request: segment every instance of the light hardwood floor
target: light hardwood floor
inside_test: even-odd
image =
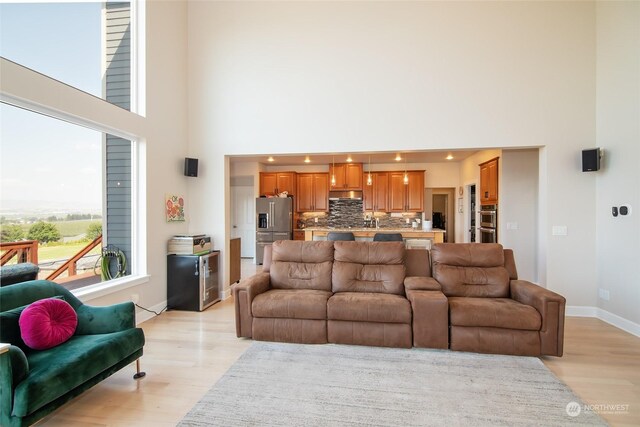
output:
[[[235,338],[233,303],[230,298],[201,313],[174,311],[167,312],[142,324],[147,340],[141,365],[148,375],[140,381],[133,380],[134,364],[120,371],[41,421],[39,426],[174,426],[251,344],[251,340]],[[640,339],[596,319],[582,318],[567,318],[565,333],[565,355],[561,358],[543,358],[544,363],[588,404],[597,405],[617,404],[629,405],[628,411],[601,415],[612,425],[640,426]]]

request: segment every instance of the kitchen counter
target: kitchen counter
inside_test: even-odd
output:
[[[358,240],[365,240],[372,239],[376,233],[401,233],[404,239],[430,239],[435,243],[443,243],[445,230],[437,229],[427,230],[407,228],[341,228],[319,227],[311,227],[300,229],[300,231],[304,230],[305,234],[305,240],[324,240],[329,232],[352,232]]]

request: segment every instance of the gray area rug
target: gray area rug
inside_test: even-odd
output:
[[[488,425],[520,426],[606,425],[598,415],[583,410],[579,415],[568,416],[567,405],[573,402],[582,407],[582,401],[536,358],[418,349],[396,349],[339,345],[305,345],[255,342],[185,417],[179,426],[314,426],[369,425],[375,426]]]

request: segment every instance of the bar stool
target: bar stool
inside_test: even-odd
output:
[[[400,233],[376,233],[374,236],[373,241],[376,242],[393,242],[397,241],[401,242],[403,241],[402,234]]]
[[[355,241],[354,233],[350,232],[329,232],[327,236],[327,240],[330,241]]]

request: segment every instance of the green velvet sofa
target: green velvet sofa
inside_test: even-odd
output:
[[[135,306],[130,302],[102,307],[96,307],[85,305],[66,289],[55,283],[42,280],[35,280],[0,288],[0,344],[0,379],[0,425],[4,427],[30,425],[107,377],[141,357],[145,340],[143,331],[135,326]],[[73,307],[79,317],[75,334],[63,344],[43,351],[32,350],[22,342],[18,321],[21,311],[32,302],[50,297],[61,297]],[[138,371],[134,378],[143,376],[137,363]]]

